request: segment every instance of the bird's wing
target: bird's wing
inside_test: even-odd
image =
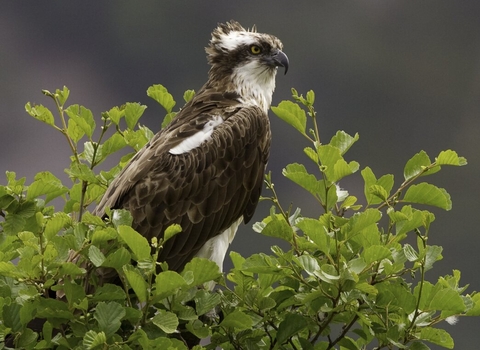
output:
[[[241,107],[237,104],[224,108],[217,100],[215,108],[205,106],[205,102],[195,109],[188,105],[180,113],[187,115],[195,110],[196,117],[184,117],[183,121],[178,118],[172,122],[173,126],[165,129],[155,137],[149,145],[137,154],[123,171],[112,183],[96,211],[96,215],[103,215],[106,207],[128,209],[132,214],[134,221],[134,228],[148,239],[163,236],[165,228],[174,223],[180,224],[183,231],[167,241],[159,257],[159,261],[167,261],[171,270],[179,270],[194,256],[207,240],[221,233],[243,215],[245,223],[251,218],[258,201],[262,186],[265,167],[268,158],[270,142],[270,129],[267,115],[258,107]],[[202,130],[207,122],[218,116],[222,117],[223,122],[216,126],[209,138],[198,146],[183,153],[173,154],[169,152],[184,139]]]

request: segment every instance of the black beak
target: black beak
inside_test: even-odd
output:
[[[289,65],[289,61],[287,55],[283,52],[280,50],[278,50],[272,57],[274,62],[277,67],[280,66],[284,67],[285,71],[284,74],[286,74],[288,70]]]

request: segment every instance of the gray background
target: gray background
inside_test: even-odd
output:
[[[438,218],[432,226],[430,243],[444,246],[444,257],[426,277],[432,282],[455,269],[461,269],[463,283],[470,283],[469,291],[480,290],[478,274],[478,219],[480,210],[478,178],[480,174],[479,140],[480,84],[480,1],[337,1],[245,1],[236,3],[224,1],[182,2],[178,1],[108,2],[1,2],[0,8],[0,171],[13,170],[31,182],[35,173],[48,169],[69,183],[63,170],[69,164],[69,150],[63,138],[49,127],[29,117],[23,109],[28,100],[53,108],[52,103],[40,93],[41,89],[55,90],[65,85],[71,89],[70,103],[78,103],[90,108],[99,122],[101,112],[131,100],[149,105],[141,122],[157,132],[164,110],[146,95],[146,88],[160,82],[172,92],[180,108],[184,89],[197,89],[205,82],[208,70],[204,49],[217,22],[235,19],[245,26],[257,25],[260,31],[277,35],[283,42],[291,63],[288,75],[278,75],[273,104],[290,97],[290,88],[294,87],[301,93],[314,88],[323,139],[328,140],[339,129],[360,134],[360,140],[347,155],[347,159],[360,161],[361,167],[370,166],[377,176],[394,172],[397,186],[402,180],[403,165],[412,155],[423,149],[433,158],[443,149],[452,148],[469,160],[469,166],[455,169],[447,168],[427,180],[447,189],[452,196],[454,206],[450,212],[434,211]],[[300,150],[306,145],[301,136],[272,116],[273,145],[269,168],[285,205],[301,206],[305,215],[320,215],[307,194],[282,177],[281,170],[287,163],[308,161]],[[443,325],[455,338],[456,349],[477,349],[479,340],[480,319],[464,318],[455,326]],[[265,239],[254,233],[248,225],[239,232],[232,248],[244,255],[269,250],[269,246],[280,242]],[[340,184],[359,198],[363,197],[363,184],[359,173]],[[267,214],[270,204],[262,203],[253,222]],[[4,175],[0,175],[0,183],[5,183]]]

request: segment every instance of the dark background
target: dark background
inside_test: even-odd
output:
[[[78,2],[2,2],[0,6],[0,172],[11,170],[31,182],[35,173],[48,169],[68,183],[64,170],[69,164],[69,148],[59,133],[28,116],[23,108],[27,101],[44,104],[53,110],[53,104],[40,93],[41,89],[55,90],[65,85],[71,89],[70,104],[79,103],[91,109],[99,123],[101,112],[130,101],[149,105],[141,122],[157,132],[164,114],[160,106],[146,96],[146,88],[159,82],[170,89],[180,108],[184,89],[199,89],[206,80],[208,68],[203,50],[216,23],[234,19],[249,27],[256,23],[259,30],[280,37],[291,62],[288,76],[278,75],[273,105],[290,98],[291,86],[303,93],[312,88],[316,93],[316,107],[320,117],[321,134],[326,142],[339,129],[360,134],[360,140],[347,155],[347,159],[360,161],[361,167],[370,166],[377,176],[387,173],[395,174],[397,187],[401,182],[404,163],[422,148],[433,158],[442,150],[451,148],[469,160],[469,166],[461,168],[447,168],[427,180],[448,190],[454,203],[451,212],[434,211],[437,218],[431,230],[429,243],[444,246],[444,257],[426,277],[432,282],[455,269],[461,270],[463,283],[470,283],[469,292],[480,289],[478,274],[479,244],[478,220],[480,211],[478,178],[480,174],[479,140],[480,84],[480,1],[367,1],[347,2],[333,1],[207,1],[200,2],[154,1]],[[282,177],[281,168],[294,161],[308,162],[301,150],[306,145],[301,136],[272,115],[273,144],[269,167],[283,203],[301,207],[305,215],[320,215],[307,194]],[[455,326],[443,325],[454,337],[457,349],[476,349],[480,339],[478,318],[464,318]],[[265,239],[252,231],[250,225],[241,228],[232,248],[244,255],[269,250],[269,246],[280,242]],[[363,198],[363,183],[359,173],[340,184],[359,198]],[[270,204],[262,203],[253,222],[267,215]],[[5,183],[4,175],[0,175],[0,183]]]

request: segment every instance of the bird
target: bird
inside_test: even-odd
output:
[[[167,263],[168,269],[179,272],[195,257],[206,258],[215,262],[222,271],[224,258],[241,222],[248,223],[254,213],[262,190],[264,174],[270,151],[271,133],[268,114],[275,86],[275,79],[278,68],[283,67],[286,75],[289,61],[278,38],[270,34],[258,33],[255,26],[246,30],[237,21],[220,23],[213,31],[209,45],[205,48],[210,66],[207,81],[166,127],[157,133],[130,161],[111,183],[93,212],[96,216],[105,217],[107,208],[129,210],[133,219],[132,227],[149,241],[153,238],[162,239],[166,228],[173,224],[180,224],[182,231],[166,241],[158,256],[158,261]]]

